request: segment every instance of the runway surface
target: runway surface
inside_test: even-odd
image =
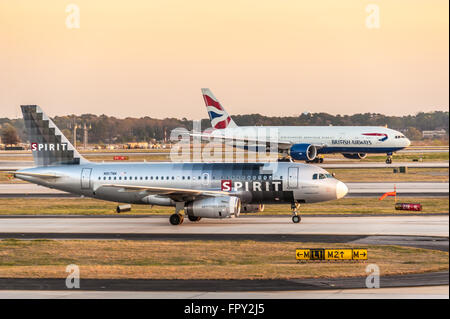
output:
[[[289,217],[256,217],[225,219],[221,220],[207,219],[194,223],[187,220],[181,225],[177,226],[170,225],[167,217],[123,218],[1,218],[0,223],[0,233],[32,233],[37,234],[58,233],[78,234],[81,238],[83,234],[229,234],[300,235],[312,234],[343,235],[393,235],[416,236],[438,236],[449,237],[449,216],[440,216],[356,217],[313,217],[303,216],[300,224],[294,224]]]
[[[386,183],[345,183],[349,189],[348,197],[365,196],[379,196],[383,193],[393,191],[395,185],[399,196],[449,196],[449,183],[439,182],[402,182],[396,183],[388,182]],[[47,197],[53,196],[58,197],[64,196],[79,197],[79,196],[69,194],[65,192],[29,183],[15,183],[13,184],[0,184],[0,197],[26,197],[29,195],[39,195]]]
[[[131,291],[126,292],[120,291],[84,291],[70,290],[58,291],[0,290],[0,299],[195,299],[303,299],[449,299],[449,285],[443,285],[441,286],[395,288],[363,289],[341,289],[319,290],[293,291],[255,292],[205,292],[197,291],[181,292],[177,291],[173,292],[151,291],[153,292]]]

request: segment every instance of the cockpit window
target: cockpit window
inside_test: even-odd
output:
[[[324,174],[320,173],[320,174],[315,173],[317,174],[313,174],[312,179],[315,180],[319,179],[334,178],[334,176],[333,175],[328,173]]]

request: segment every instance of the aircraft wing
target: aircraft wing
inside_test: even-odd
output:
[[[199,137],[206,140],[219,140],[223,142],[232,142],[233,146],[239,146],[241,147],[246,145],[255,146],[265,146],[269,148],[271,144],[278,144],[278,149],[289,149],[293,144],[289,141],[278,140],[272,139],[253,139],[244,137],[240,137],[223,135],[218,135],[199,133],[191,133],[190,136],[195,137]]]
[[[181,201],[192,200],[198,197],[230,196],[232,194],[230,192],[210,190],[201,190],[178,188],[156,187],[145,186],[141,186],[113,184],[104,184],[98,188],[107,187],[116,188],[121,190],[125,192],[145,192],[151,194],[163,196],[168,197],[176,201]]]

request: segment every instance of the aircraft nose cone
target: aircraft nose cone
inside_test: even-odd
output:
[[[409,147],[411,145],[411,141],[408,139],[406,139],[406,147]]]
[[[344,197],[348,192],[348,188],[343,182],[339,181],[338,182],[336,185],[336,198],[339,199]]]

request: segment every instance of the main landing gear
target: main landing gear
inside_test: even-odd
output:
[[[172,225],[179,225],[183,223],[184,219],[184,215],[183,215],[179,213],[175,213],[170,216],[169,220]],[[189,221],[193,222],[197,222],[201,220],[201,217],[192,216],[188,215],[187,218],[188,216]]]
[[[387,163],[385,164],[392,164],[392,160],[393,156],[392,155],[394,154],[390,153],[387,153],[387,157],[388,156],[385,162]]]
[[[306,163],[323,163],[324,161],[324,155],[318,155],[311,161],[306,161]]]
[[[184,216],[182,214],[176,213],[170,216],[169,220],[172,225],[178,225],[182,224],[184,220]]]
[[[278,159],[278,162],[293,162],[292,158],[289,156],[287,157],[283,157]]]
[[[176,204],[175,213],[170,216],[169,220],[170,224],[175,225],[179,225],[183,223],[185,215],[188,217],[189,221],[193,222],[197,222],[201,220],[201,217],[192,216],[185,214],[181,214],[180,211],[185,209],[184,208],[185,203],[183,202],[176,202]]]
[[[292,219],[293,223],[299,223],[301,221],[301,217],[298,214],[298,212],[300,205],[299,203],[292,203],[291,206],[291,208],[293,215]]]
[[[169,220],[170,224],[175,225],[179,225],[183,223],[184,219],[184,215],[180,214],[180,211],[184,209],[185,202],[176,202],[175,211],[175,213],[170,216]]]
[[[201,217],[192,216],[188,215],[188,219],[192,222],[197,222],[201,220]]]

